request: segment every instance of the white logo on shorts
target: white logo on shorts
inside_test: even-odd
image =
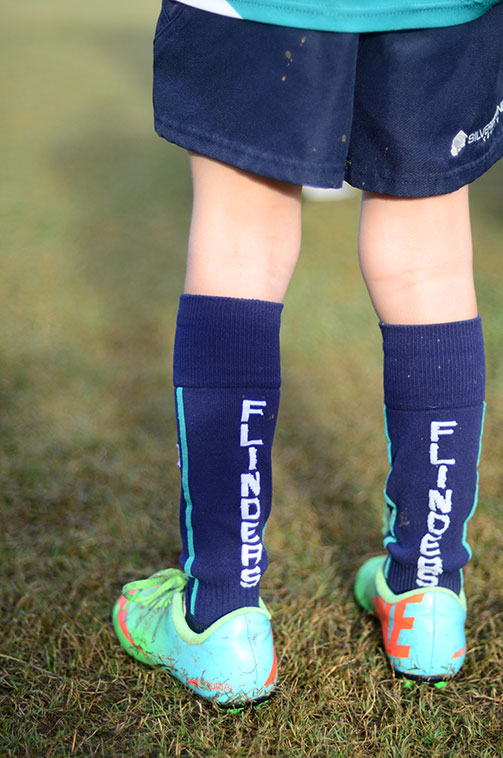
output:
[[[468,136],[462,129],[456,135],[452,141],[451,148],[451,155],[454,157],[458,156],[465,146]]]
[[[500,116],[503,112],[503,100],[497,104],[495,112],[491,120],[483,127],[468,135],[462,130],[459,131],[454,138],[451,144],[451,154],[453,157],[457,157],[467,144],[470,145],[480,141],[481,140],[485,142],[491,138],[500,120]]]

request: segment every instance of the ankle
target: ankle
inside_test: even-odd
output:
[[[386,581],[389,588],[394,594],[401,594],[408,591],[415,590],[421,591],[436,586],[448,589],[459,595],[463,586],[463,576],[462,569],[444,572],[438,576],[437,584],[419,585],[417,581],[417,565],[402,564],[395,560],[389,558],[386,563],[385,570]]]
[[[236,593],[236,587],[223,584],[201,583],[189,582],[185,591],[185,615],[187,623],[191,629],[197,633],[203,632],[217,620],[237,609],[247,607],[259,607],[259,586]]]

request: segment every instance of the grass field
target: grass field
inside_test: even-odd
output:
[[[488,403],[479,507],[469,531],[474,556],[467,569],[469,653],[459,678],[442,691],[422,686],[407,689],[390,675],[375,622],[357,609],[352,597],[352,578],[363,557],[379,552],[383,481],[387,472],[383,427],[379,329],[360,278],[355,254],[358,200],[305,206],[303,255],[289,293],[283,323],[284,390],[275,453],[275,504],[266,535],[272,564],[263,582],[263,596],[273,611],[280,670],[278,695],[264,708],[233,715],[195,699],[162,672],[153,672],[129,659],[116,644],[110,621],[111,606],[123,583],[176,563],[180,546],[177,525],[179,479],[171,383],[173,324],[183,279],[185,242],[190,212],[190,183],[184,153],[156,138],[151,127],[150,48],[157,3],[50,0],[43,3],[5,1],[0,36],[2,131],[0,402],[1,547],[0,748],[1,756],[141,756],[499,756],[503,754],[503,522],[501,516],[503,437],[503,308],[501,300],[503,228],[503,164],[475,183],[472,193],[479,304],[485,321],[488,358]]]

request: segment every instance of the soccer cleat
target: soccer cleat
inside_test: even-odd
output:
[[[167,569],[158,572],[148,579],[132,582],[125,585],[113,611],[114,628],[122,647],[132,656],[143,663],[153,666],[160,666],[198,695],[222,705],[234,707],[266,699],[272,693],[276,680],[277,667],[269,613],[262,601],[260,607],[241,608],[222,617],[200,634],[191,630],[186,621],[184,611],[184,590],[188,579],[183,572],[175,569]]]
[[[392,666],[396,673],[407,678],[432,682],[442,682],[454,676],[459,670],[464,660],[466,649],[464,626],[466,615],[466,600],[463,590],[459,596],[449,589],[438,587],[416,589],[396,595],[388,587],[384,574],[385,557],[379,556],[366,561],[357,572],[354,590],[357,601],[364,609],[377,615],[381,624],[385,650]]]

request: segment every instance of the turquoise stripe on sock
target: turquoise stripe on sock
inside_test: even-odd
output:
[[[394,530],[397,512],[397,505],[392,501],[387,492],[387,484],[392,472],[391,440],[389,435],[386,411],[386,406],[384,406],[384,418],[385,432],[387,443],[387,450],[388,462],[390,466],[390,470],[387,476],[385,486],[383,493],[386,505],[383,517],[383,532],[385,538],[383,543],[385,547],[391,542],[397,543],[397,539]],[[390,535],[386,537],[388,530]]]
[[[389,435],[387,417],[387,409],[385,404],[383,407],[385,434],[387,442],[387,455],[388,461],[390,468],[392,465],[392,455],[391,453],[392,443]]]
[[[396,543],[397,539],[394,529],[397,513],[397,507],[396,505],[387,494],[386,490],[383,491],[386,505],[385,519],[387,515],[387,527],[383,543],[385,547],[391,542]],[[391,532],[387,537],[386,534],[387,531]]]
[[[472,556],[472,552],[467,540],[467,526],[468,522],[472,517],[475,511],[478,502],[479,480],[479,474],[477,470],[476,479],[476,484],[473,505],[464,523],[463,530],[462,544],[466,549],[470,560]],[[477,463],[477,468],[480,461],[482,445],[482,439],[486,407],[486,403],[483,401],[483,408],[482,412],[481,425]]]
[[[189,556],[184,565],[184,570],[187,575],[192,578],[191,570],[195,557],[194,539],[192,523],[192,514],[193,506],[190,493],[188,474],[188,446],[184,411],[183,396],[183,387],[176,387],[176,400],[179,426],[182,481],[182,490],[186,506],[185,511],[185,523],[187,534],[187,544]],[[195,604],[199,582],[195,577],[190,602],[190,613],[194,613]]]

